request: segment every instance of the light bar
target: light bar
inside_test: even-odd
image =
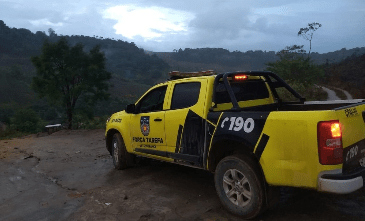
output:
[[[192,72],[185,72],[173,71],[169,72],[169,75],[172,77],[191,77],[206,76],[213,75],[216,73],[212,70],[206,70],[208,71]]]

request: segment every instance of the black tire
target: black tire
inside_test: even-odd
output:
[[[122,136],[118,133],[116,133],[113,135],[112,144],[112,154],[113,162],[115,169],[121,170],[133,165],[133,155],[127,152],[126,149]]]
[[[241,155],[235,155],[226,157],[220,161],[216,168],[214,179],[217,193],[223,205],[228,211],[245,219],[251,219],[258,216],[264,212],[266,208],[265,193],[265,185],[260,170],[255,162],[247,156]]]

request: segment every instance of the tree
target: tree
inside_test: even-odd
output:
[[[308,24],[308,27],[302,28],[301,27],[298,33],[298,36],[302,36],[302,37],[310,42],[310,48],[309,52],[308,57],[310,56],[311,48],[311,42],[313,37],[313,33],[322,26],[320,23],[314,22]]]
[[[303,57],[303,53],[304,54],[307,52],[303,49],[304,45],[293,45],[291,46],[286,46],[285,48],[275,54],[278,56],[282,59],[286,59],[289,60],[297,58],[300,56],[301,57]]]
[[[33,77],[31,87],[41,97],[47,97],[50,102],[60,104],[65,108],[68,124],[68,129],[72,129],[72,121],[73,115],[77,101],[81,98],[89,104],[93,104],[99,100],[105,100],[109,98],[107,81],[111,78],[111,74],[105,68],[105,56],[100,50],[99,45],[92,48],[89,53],[83,52],[83,45],[79,43],[72,47],[69,46],[66,38],[62,37],[59,41],[52,43],[45,41],[42,48],[40,56],[32,57],[32,62],[36,68],[36,76]]]
[[[56,37],[57,35],[53,29],[51,28],[48,29],[49,37]]]
[[[302,54],[306,52],[302,48],[303,46],[294,45],[292,46],[288,46],[284,49],[278,52],[277,54],[281,59],[275,62],[269,63],[268,62],[266,70],[271,71],[279,75],[283,78],[289,82],[295,83],[297,84],[301,84],[305,86],[310,86],[314,84],[321,78],[324,76],[324,71],[320,68],[311,62],[310,58],[303,58]]]

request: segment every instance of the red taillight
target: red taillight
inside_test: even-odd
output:
[[[247,75],[235,75],[234,78],[234,80],[243,80],[247,79]]]
[[[342,134],[340,125],[339,121],[328,121],[324,122],[319,122],[317,126],[318,146],[319,158],[319,162],[323,165],[334,165],[343,163],[343,155],[342,138]]]

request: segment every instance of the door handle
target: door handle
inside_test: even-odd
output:
[[[154,121],[159,122],[163,120],[159,118],[155,118],[157,119],[154,119]]]

